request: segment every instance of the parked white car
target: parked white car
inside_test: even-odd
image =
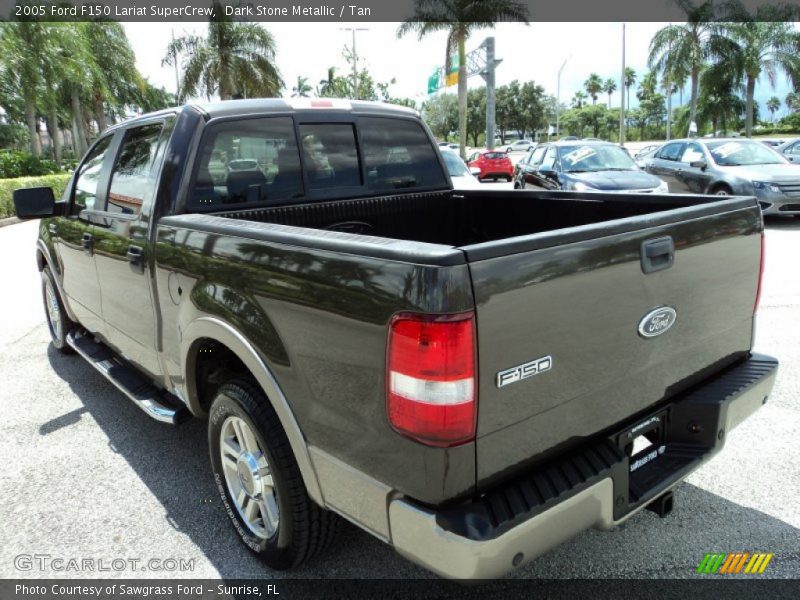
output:
[[[457,152],[446,148],[440,148],[441,153],[455,189],[469,190],[470,189],[481,189],[482,185],[476,176],[480,169],[470,169],[461,158]]]

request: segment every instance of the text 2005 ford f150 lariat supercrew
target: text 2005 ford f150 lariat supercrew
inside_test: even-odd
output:
[[[212,471],[226,511],[245,544],[275,570],[298,566],[331,540],[339,514],[392,546],[402,555],[448,578],[498,577],[586,528],[610,529],[645,506],[669,513],[673,487],[723,446],[729,431],[767,401],[778,361],[751,353],[762,260],[763,222],[755,198],[519,191],[453,191],[433,139],[414,111],[377,104],[340,101],[243,100],[168,110],[121,123],[102,134],[80,164],[61,201],[55,202],[50,188],[19,190],[14,198],[20,218],[42,218],[37,253],[51,338],[57,349],[79,353],[153,418],[174,424],[188,415],[207,419]]]

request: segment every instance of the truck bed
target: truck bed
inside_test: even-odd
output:
[[[213,214],[227,218],[308,228],[459,247],[466,247],[535,234],[573,230],[581,226],[646,216],[651,219],[653,215],[681,208],[719,204],[718,198],[692,195],[636,195],[569,192],[507,191],[443,191],[280,206],[246,210],[222,211]]]
[[[300,297],[274,287],[260,303],[271,306],[270,317],[288,349],[308,337],[297,328],[318,330],[318,340],[362,336],[357,346],[372,350],[348,366],[350,383],[364,376],[361,387],[371,392],[349,423],[336,425],[341,444],[331,444],[332,433],[323,422],[309,436],[322,435],[336,455],[369,471],[376,465],[364,458],[396,437],[385,422],[384,359],[387,324],[400,305],[423,313],[474,310],[477,318],[479,402],[473,485],[480,490],[654,408],[717,371],[746,357],[752,342],[753,307],[757,291],[762,223],[756,199],[701,196],[541,192],[447,192],[389,196],[164,218],[161,226],[199,231],[217,239],[215,254],[229,266],[224,278],[236,279],[238,268],[228,258],[246,248],[264,274],[250,284],[258,298],[269,281],[276,281],[277,248],[294,248],[312,268],[306,272],[290,262],[285,268],[293,286],[305,290]],[[433,454],[410,445],[400,450],[404,460],[374,475],[391,486],[432,505],[469,492],[464,470],[457,485],[447,467],[465,448],[452,448],[432,471]],[[319,415],[321,405],[343,406],[354,401],[352,386],[326,368],[325,393],[308,399]],[[673,307],[679,317],[668,334],[647,340],[636,332],[646,314],[661,306]],[[643,245],[664,238],[672,240],[674,264],[656,272],[643,272]],[[497,385],[499,373],[544,357],[552,359],[549,372],[506,386]],[[284,296],[291,302],[314,300],[301,325],[282,323],[284,307],[273,300]],[[351,286],[360,303],[315,282],[324,273]],[[334,360],[323,345],[302,347],[317,369]],[[345,330],[328,327],[330,310],[351,319]],[[340,264],[344,257],[370,267],[352,271]],[[358,453],[348,449],[353,435],[360,436],[363,446]],[[238,277],[256,273],[250,257]],[[435,491],[428,486],[442,476],[448,482]],[[426,472],[426,482],[400,472],[416,473]],[[323,375],[306,373],[301,378],[319,378]],[[410,468],[416,453],[421,463]]]

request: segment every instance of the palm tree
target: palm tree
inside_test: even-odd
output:
[[[796,92],[789,92],[783,101],[789,110],[789,111],[794,112],[800,109],[800,93]]]
[[[574,108],[581,108],[586,100],[587,96],[584,92],[579,90],[574,95],[572,101]]]
[[[731,17],[736,18],[735,22],[721,23],[719,27],[721,35],[712,49],[714,55],[745,87],[745,133],[748,138],[752,135],[755,85],[762,73],[766,74],[770,84],[774,88],[779,70],[786,72],[794,87],[800,83],[800,34],[794,28],[788,13],[785,20],[778,20],[787,9],[785,6],[760,6],[752,16],[739,3],[731,9]]]
[[[627,98],[626,107],[630,109],[630,90],[632,86],[636,83],[637,77],[636,71],[630,67],[626,67],[624,74],[624,85],[626,89],[627,93]]]
[[[612,78],[607,78],[604,84],[603,91],[608,94],[608,108],[611,109],[611,97],[613,93],[617,90],[617,85],[616,81]]]
[[[592,72],[584,83],[584,87],[589,95],[591,96],[594,104],[595,104],[598,96],[604,89],[604,83],[598,74]]]
[[[231,99],[234,95],[270,97],[278,95],[285,85],[275,64],[276,48],[273,36],[259,24],[234,21],[232,17],[226,17],[222,6],[216,0],[213,4],[215,15],[209,22],[208,33],[205,38],[194,35],[185,35],[170,42],[161,65],[175,65],[180,55],[187,55],[182,65],[183,73],[180,97],[201,95],[210,97],[217,92],[222,100]]]
[[[40,24],[27,21],[3,23],[0,41],[0,56],[2,56],[6,80],[11,82],[16,94],[22,101],[25,123],[29,132],[31,153],[37,156],[41,155],[41,144],[38,134],[38,119],[37,106],[44,81],[41,65],[48,62],[48,51],[51,47],[48,42],[48,28]]]
[[[317,95],[321,97],[328,96],[333,89],[335,84],[336,77],[335,73],[336,69],[335,67],[329,67],[327,73],[327,78],[320,80],[317,90]]]
[[[312,91],[312,87],[308,83],[308,78],[306,77],[298,76],[297,80],[297,84],[293,87],[292,92],[292,97],[308,97],[310,92]]]
[[[774,95],[767,101],[766,106],[770,114],[774,123],[774,113],[780,109],[781,103],[780,99]]]
[[[700,75],[708,55],[710,40],[715,30],[715,25],[711,22],[714,15],[712,1],[708,0],[696,7],[688,0],[677,0],[687,17],[687,23],[670,25],[659,30],[651,40],[648,61],[649,66],[665,74],[671,81],[685,80],[688,72],[691,88],[689,122],[696,121],[698,91]]]
[[[458,56],[458,101],[460,153],[463,159],[466,155],[467,127],[467,92],[466,41],[475,30],[485,28],[493,28],[496,21],[516,21],[528,24],[527,9],[520,0],[493,0],[489,2],[481,0],[415,0],[415,11],[413,16],[400,25],[396,36],[401,37],[411,32],[416,32],[419,40],[434,32],[444,31],[448,33],[445,56],[446,70],[451,66],[451,57],[457,50]],[[491,147],[492,141],[487,139],[487,144]]]

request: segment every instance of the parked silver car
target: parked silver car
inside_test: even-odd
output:
[[[785,156],[787,160],[796,164],[800,164],[800,139],[794,139],[783,142],[784,143],[776,147],[775,150],[779,152]]]
[[[789,163],[784,156],[758,141],[742,138],[687,139],[668,142],[659,149],[647,166],[646,170],[664,180],[672,193],[698,193],[720,195],[752,195],[757,197],[764,214],[800,215],[800,166]]]

